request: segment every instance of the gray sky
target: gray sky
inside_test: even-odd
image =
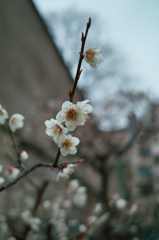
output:
[[[135,89],[140,88],[151,92],[157,96],[159,95],[159,0],[89,0],[60,0],[56,1],[52,0],[34,0],[41,13],[45,15],[51,12],[55,11],[61,13],[62,10],[72,7],[72,9],[76,9],[82,11],[88,11],[96,14],[100,16],[101,24],[107,28],[107,32],[103,26],[103,37],[102,35],[103,42],[105,38],[109,39],[112,43],[124,56],[127,62],[128,70],[135,76],[137,76],[140,81],[138,81],[138,86],[134,86]],[[103,45],[100,42],[99,45]]]
[[[130,80],[126,86],[115,80],[107,83],[105,81],[100,86],[91,88],[91,95],[89,97],[94,106],[94,113],[97,117],[102,115],[100,114],[105,111],[98,107],[99,104],[105,104],[104,97],[113,98],[113,93],[116,97],[116,91],[124,88],[132,91],[135,90],[141,90],[146,92],[153,98],[159,98],[159,28],[159,0],[80,0],[55,0],[33,0],[42,16],[46,17],[49,14],[55,12],[61,14],[64,10],[73,8],[71,11],[89,12],[91,14],[88,17],[94,14],[98,17],[98,21],[99,27],[103,26],[102,36],[96,38],[102,42],[97,42],[93,39],[95,41],[94,45],[99,45],[104,46],[106,42],[109,42],[124,62],[124,70],[127,75],[130,76]],[[134,106],[130,103],[125,110],[119,111],[113,108],[109,116],[112,117],[112,120],[106,117],[101,117],[100,128],[106,130],[125,127],[127,123],[127,116],[129,112],[134,111],[137,116],[141,116],[145,108],[141,105]],[[58,43],[60,42],[64,45],[65,41],[62,43],[63,29],[55,33],[58,35]],[[93,25],[93,18],[92,21],[92,25],[90,31],[96,31],[96,24]],[[88,66],[84,61],[82,68],[86,71]],[[94,71],[98,71],[102,70],[102,65],[104,62]],[[79,86],[85,78],[82,79],[83,73]],[[85,31],[85,25],[84,27],[81,31]],[[89,37],[86,46],[88,47]],[[66,50],[64,55],[68,55]],[[70,71],[75,72],[75,68]]]

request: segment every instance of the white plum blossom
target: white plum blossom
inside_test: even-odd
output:
[[[8,115],[7,111],[3,108],[1,104],[0,105],[0,123],[2,126],[5,122],[7,118],[8,120]]]
[[[63,207],[67,209],[71,209],[72,207],[72,201],[69,199],[67,199],[63,201]]]
[[[40,219],[33,216],[32,217],[32,213],[30,211],[26,210],[25,211],[21,213],[21,216],[24,222],[29,225],[31,229],[36,231],[37,230],[39,229],[39,225],[41,224],[41,220]]]
[[[65,156],[69,154],[76,154],[77,150],[76,146],[79,144],[80,140],[76,137],[72,137],[72,135],[68,134],[70,135],[67,135],[65,136],[64,141],[61,145],[60,151],[63,156]]]
[[[57,176],[56,180],[58,181],[60,177],[65,178],[69,178],[69,177],[74,171],[74,169],[76,165],[74,164],[65,164],[64,166],[63,164],[62,170],[60,170]]]
[[[14,179],[19,175],[20,171],[18,168],[11,166],[9,166],[6,172],[6,175],[9,180],[13,180]]]
[[[117,209],[121,210],[125,209],[127,205],[127,201],[124,199],[118,199],[115,204]]]
[[[43,206],[45,209],[49,209],[51,206],[51,201],[50,200],[46,200],[43,202]]]
[[[86,225],[82,224],[80,224],[79,227],[79,232],[84,233],[87,229]]]
[[[91,105],[87,103],[90,101],[89,100],[85,100],[81,102],[77,102],[77,104],[74,104],[69,101],[65,101],[62,105],[62,110],[56,115],[56,119],[60,122],[65,122],[65,124],[68,130],[71,131],[73,131],[79,124],[79,126],[83,126],[84,125],[87,118],[89,118],[88,115],[92,110],[93,109]]]
[[[98,65],[103,61],[103,57],[101,53],[101,47],[99,46],[91,46],[93,47],[89,47],[84,54],[84,58],[87,63],[89,63],[90,66],[94,68],[97,68],[97,64]]]
[[[23,150],[19,152],[20,160],[23,161],[24,161],[28,159],[28,154],[26,153],[27,152]]]
[[[88,217],[87,220],[87,225],[89,226],[93,224],[97,219],[97,217],[93,215],[92,215]]]
[[[61,144],[64,140],[64,136],[65,138],[67,131],[68,133],[68,129],[61,124],[61,122],[59,122],[56,120],[52,118],[53,119],[47,120],[45,121],[46,129],[46,134],[57,143],[58,146],[61,146]]]
[[[5,180],[0,174],[0,185],[2,185],[5,181]]]
[[[24,122],[23,121],[25,117],[23,115],[16,113],[18,114],[13,114],[11,117],[9,121],[9,125],[12,132],[14,132],[18,129],[22,128],[24,126]]]
[[[75,179],[69,182],[69,184],[68,189],[69,187],[70,192],[75,192],[73,191],[77,190],[80,185],[78,180],[76,179]]]
[[[93,213],[98,215],[99,214],[101,213],[103,208],[103,204],[99,202],[100,203],[96,203]]]
[[[73,199],[73,203],[78,207],[85,207],[85,206],[87,202],[87,195],[86,191],[87,191],[86,187],[81,187],[83,186],[79,187],[77,190],[77,193],[75,195]]]
[[[135,214],[137,211],[138,207],[137,203],[135,203],[131,205],[129,209],[128,214],[131,215]]]

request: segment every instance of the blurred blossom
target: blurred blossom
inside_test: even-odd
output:
[[[45,209],[49,209],[51,206],[51,201],[47,200],[43,202],[43,206]]]
[[[85,207],[87,202],[87,197],[86,190],[88,190],[84,187],[79,187],[77,190],[77,191],[73,199],[73,203],[78,207]]]
[[[127,205],[127,201],[124,199],[118,199],[115,204],[117,209],[121,210],[125,209]]]
[[[24,126],[24,122],[23,121],[25,117],[23,115],[19,114],[13,114],[10,119],[9,121],[9,125],[12,132],[14,132],[18,129],[22,128]]]
[[[5,181],[5,179],[4,178],[0,176],[0,185],[2,185]]]
[[[1,104],[0,105],[0,123],[2,126],[5,122],[7,118],[8,120],[8,115],[7,111],[3,108]]]
[[[59,212],[59,218],[63,219],[64,218],[65,220],[66,216],[66,211],[64,209],[60,209]]]
[[[72,219],[68,221],[68,225],[71,226],[75,226],[79,224],[79,219]]]
[[[87,229],[86,225],[82,224],[80,225],[79,226],[79,232],[81,232],[82,233],[86,231]]]
[[[80,185],[78,180],[76,179],[75,179],[69,182],[69,184],[68,189],[69,187],[70,192],[72,192],[76,190]]]
[[[32,216],[32,213],[30,211],[26,210],[25,211],[21,213],[21,216],[24,222],[29,225],[31,229],[36,231],[39,230],[39,225],[41,224],[41,220],[39,218]]]
[[[137,226],[136,225],[132,225],[130,226],[130,230],[132,233],[136,233],[138,230]]]
[[[89,63],[90,66],[94,68],[97,68],[97,64],[98,65],[103,61],[103,57],[101,53],[101,47],[99,46],[91,46],[93,47],[89,47],[84,54],[84,58],[87,63]]]
[[[22,161],[24,161],[28,159],[28,155],[26,151],[23,150],[19,152],[21,162]]]
[[[5,173],[8,179],[11,180],[15,179],[20,173],[20,170],[18,168],[11,166],[10,165],[7,169],[6,173]]]
[[[68,199],[67,199],[63,201],[63,207],[67,208],[65,209],[70,209],[72,206],[72,201]]]
[[[6,234],[9,230],[9,228],[6,222],[4,221],[0,221],[0,233]]]
[[[99,214],[101,213],[103,208],[103,204],[101,203],[96,203],[93,213],[98,215]]]
[[[86,187],[82,186],[77,189],[77,193],[80,194],[86,193],[87,189]]]
[[[56,225],[55,224],[55,229],[58,234],[62,235],[66,235],[69,231],[69,229],[67,225],[62,221],[58,221]]]
[[[89,226],[93,224],[97,219],[97,217],[93,215],[92,215],[88,217],[87,220],[87,225]]]
[[[130,216],[131,215],[132,215],[136,213],[138,208],[138,205],[135,203],[131,205],[128,212]]]

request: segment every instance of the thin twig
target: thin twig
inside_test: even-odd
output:
[[[82,37],[81,39],[82,43],[81,48],[79,60],[77,69],[74,83],[71,94],[70,98],[70,102],[73,102],[73,100],[77,84],[80,76],[81,68],[82,61],[84,57],[83,52],[84,54],[84,49],[87,36],[89,28],[90,28],[91,24],[91,19],[90,17],[86,27],[85,35],[84,36],[82,32]]]
[[[82,61],[84,57],[83,52],[84,54],[84,49],[87,36],[89,28],[90,28],[91,24],[91,19],[90,17],[86,27],[85,36],[82,32],[82,35],[81,42],[82,40],[80,55],[78,64],[76,73],[75,80],[73,85],[72,92],[70,89],[69,96],[69,101],[72,102],[73,102],[73,100],[75,92],[79,78],[82,71],[81,68]],[[56,168],[61,152],[60,154],[60,150],[59,148],[57,155],[56,159],[55,160],[54,165]]]

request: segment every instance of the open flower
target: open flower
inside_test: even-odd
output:
[[[19,114],[13,114],[11,118],[10,117],[9,125],[12,132],[14,132],[17,130],[15,129],[19,129],[22,128],[24,126],[24,122],[23,121],[25,117],[23,115]]]
[[[0,103],[0,124],[3,125],[8,117],[8,113],[7,112],[1,105]]]
[[[68,131],[68,129],[61,124],[61,123],[54,119],[49,119],[51,120],[47,120],[45,121],[46,129],[46,134],[54,140],[58,145],[59,147],[64,140],[66,135],[66,134]]]
[[[74,171],[74,169],[76,165],[74,164],[65,164],[62,166],[62,170],[60,170],[57,176],[56,180],[58,181],[60,177],[65,178],[69,178],[69,177]]]
[[[87,63],[89,63],[90,66],[94,68],[97,68],[97,64],[98,65],[103,61],[103,57],[100,50],[101,50],[101,47],[99,46],[93,46],[89,48],[88,48],[84,54],[84,58]]]
[[[65,122],[65,124],[69,131],[73,131],[76,127],[77,125],[82,126],[83,126],[87,118],[89,118],[88,115],[92,110],[93,109],[91,105],[86,103],[90,102],[88,101],[90,100],[85,100],[81,102],[77,102],[77,104],[74,104],[69,101],[65,101],[62,105],[62,110],[57,114],[56,119],[60,122]]]
[[[77,150],[76,146],[79,144],[80,140],[76,137],[72,137],[72,135],[66,135],[64,139],[64,141],[61,145],[60,151],[63,156],[65,156],[69,154],[76,154]]]

